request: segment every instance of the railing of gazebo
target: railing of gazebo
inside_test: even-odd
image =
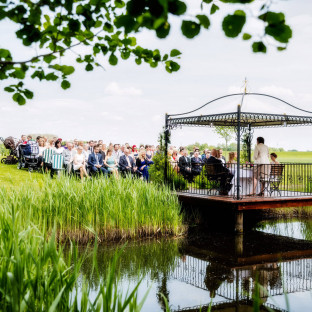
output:
[[[179,162],[170,161],[167,166],[167,173],[166,175],[167,181],[176,191],[194,194],[210,196],[232,196],[237,199],[237,190],[239,189],[240,198],[250,196],[279,197],[291,197],[312,196],[312,163],[294,163],[272,164],[260,164],[256,165],[250,164],[240,164],[239,173],[237,164],[212,165],[203,163],[201,164],[191,164],[191,162],[183,166],[179,166]],[[236,178],[239,174],[239,179]]]

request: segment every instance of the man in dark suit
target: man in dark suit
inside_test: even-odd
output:
[[[203,162],[202,161],[201,157],[199,155],[199,151],[195,151],[194,154],[194,155],[191,159],[191,167],[193,175],[199,175],[201,173],[202,169]]]
[[[100,173],[107,175],[108,173],[107,169],[104,166],[103,158],[101,154],[99,152],[99,146],[97,145],[95,146],[94,147],[94,152],[90,154],[88,160],[88,164],[90,168],[90,172],[91,174]]]
[[[189,158],[187,156],[187,150],[185,149],[180,149],[180,153],[182,153],[182,154],[179,158],[178,165],[180,169],[180,172],[183,174],[191,173],[191,166]]]
[[[190,160],[187,155],[187,150],[183,148],[180,148],[180,153],[182,154],[179,158],[178,164],[179,170],[183,177],[190,182],[194,181],[193,180],[193,175],[192,173]]]
[[[124,155],[120,156],[119,161],[119,167],[122,173],[125,174],[129,173],[138,175],[139,173],[132,157],[130,156],[129,155],[129,150],[126,146],[124,149]]]
[[[207,159],[205,159],[205,161],[207,173],[211,172],[211,177],[216,179],[220,181],[220,195],[228,195],[228,192],[231,190],[232,186],[231,182],[233,178],[233,174],[229,171],[229,169],[225,167],[221,160],[216,158],[217,154],[217,150],[213,149],[211,152],[211,156]]]

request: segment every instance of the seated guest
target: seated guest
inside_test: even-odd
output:
[[[178,170],[178,152],[175,148],[172,152],[171,150],[170,153],[171,157],[169,157],[169,161],[171,164],[172,168],[176,171]]]
[[[57,140],[56,142],[55,140],[55,145],[54,154],[62,154],[64,150],[64,149],[61,145],[61,141]]]
[[[151,146],[150,145],[146,145],[145,147],[146,153],[146,158],[150,160],[152,159],[153,155],[153,154],[151,150]]]
[[[38,161],[40,164],[40,166],[43,166],[43,153],[46,148],[44,139],[42,138],[40,138],[38,143],[39,147],[39,157]]]
[[[179,161],[180,157],[184,156],[184,147],[180,146],[178,155],[177,156],[177,160],[179,164]]]
[[[205,158],[203,159],[208,159],[211,155],[211,151],[209,150],[207,150],[205,154]]]
[[[124,155],[121,156],[119,162],[119,167],[122,173],[129,173],[134,174],[137,172],[137,168],[132,157],[129,155],[131,149],[129,148],[125,148],[124,151]]]
[[[178,150],[174,149],[172,153],[172,158],[176,163],[178,159]]]
[[[118,177],[118,166],[117,161],[113,154],[113,148],[109,147],[111,148],[108,148],[106,157],[104,161],[104,165],[106,166],[109,173],[113,173],[113,174],[117,179]]]
[[[78,146],[77,151],[77,152],[74,156],[73,163],[73,167],[75,171],[79,171],[80,173],[81,181],[83,182],[84,175],[85,176],[89,178],[89,176],[86,170],[86,167],[85,156],[83,152],[83,148],[80,146]]]
[[[227,164],[236,164],[237,162],[235,160],[235,153],[233,152],[229,152],[229,162],[228,160]]]
[[[119,160],[119,159],[121,155],[120,146],[119,144],[114,144],[112,152],[112,154],[118,164]]]
[[[200,156],[199,155],[199,151],[195,151],[194,154],[194,155],[191,159],[191,164],[192,174],[197,175],[201,174],[203,162]]]
[[[137,147],[138,146],[134,145],[132,147],[133,156],[135,160],[137,159],[139,154],[138,151]]]
[[[54,142],[53,140],[49,140],[47,148],[43,151],[43,166],[44,172],[48,173],[48,170],[52,168],[52,156],[54,153]]]
[[[125,145],[121,145],[119,153],[118,162],[119,162],[120,157],[124,155]]]
[[[206,158],[204,163],[208,166],[213,166],[213,170],[214,172],[213,177],[220,180],[220,195],[228,195],[228,192],[231,190],[232,186],[231,182],[233,178],[234,175],[229,171],[229,169],[224,166],[221,160],[217,158],[217,154],[218,154],[216,149],[211,150],[211,155],[208,159]]]
[[[128,155],[132,157],[135,163],[135,161],[134,157],[131,146],[127,147],[126,145],[126,147],[128,150],[129,154]]]
[[[50,174],[51,178],[53,178],[54,174],[55,173],[59,174],[60,171],[59,171],[63,166],[61,159],[63,158],[61,157],[56,157],[53,155],[60,155],[62,156],[64,151],[64,147],[62,147],[61,139],[57,139],[54,144],[55,146],[52,157],[51,162],[52,164]],[[56,161],[54,160],[52,159],[56,159]],[[56,169],[55,167],[56,165]],[[60,162],[61,160],[61,163]]]
[[[207,157],[206,156],[208,149],[204,149],[203,154],[201,156],[202,160],[205,161],[203,160]]]
[[[26,144],[27,142],[27,136],[25,135],[21,135],[21,138],[18,142],[18,144]]]
[[[93,140],[91,140],[87,143],[89,144],[89,149],[90,153],[93,153],[94,147],[95,144]]]
[[[147,159],[145,150],[141,150],[139,154],[139,156],[136,161],[136,166],[137,166],[139,171],[142,173],[143,177],[144,180],[148,182],[149,180],[149,171],[148,173],[149,167],[152,163],[153,165],[153,161],[151,161],[148,159]]]
[[[74,139],[74,148],[75,150],[78,146],[78,139]]]
[[[73,148],[73,143],[69,142],[67,144],[67,149],[64,149],[63,154],[64,160],[64,164],[65,170],[67,174],[71,174],[73,166],[73,161],[75,153],[75,151]]]
[[[43,136],[44,142],[45,147],[47,147],[48,143],[48,138],[45,136]]]
[[[278,156],[277,155],[277,154],[273,152],[273,153],[270,154],[271,162],[271,164],[281,164],[276,160]]]
[[[104,161],[106,155],[105,152],[104,150],[103,152],[103,144],[98,144],[99,149],[99,153],[103,156],[102,157]]]
[[[220,159],[224,165],[226,162],[226,160],[224,156],[223,155],[223,151],[224,150],[220,149],[218,151],[218,159]]]
[[[185,176],[189,176],[191,173],[191,164],[189,158],[187,157],[187,153],[188,153],[186,149],[183,149],[182,151],[182,155],[180,156],[178,164],[181,173],[185,178]],[[181,148],[180,149],[181,151]]]
[[[107,148],[106,144],[102,144],[102,152],[104,152],[105,156],[107,152]],[[105,159],[105,157],[102,158]]]
[[[104,168],[104,163],[102,155],[100,152],[100,150],[99,145],[95,145],[93,149],[93,153],[90,154],[88,160],[88,164],[90,168],[90,173],[95,174],[93,173],[98,173],[107,174],[108,172],[106,168]]]
[[[83,147],[83,154],[85,155],[85,159],[88,160],[89,158],[90,153],[91,155],[91,151],[89,150],[89,146],[86,142],[86,144],[84,144],[80,147]]]

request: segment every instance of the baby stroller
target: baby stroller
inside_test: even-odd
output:
[[[19,157],[18,164],[17,168],[19,169],[23,168],[27,168],[30,173],[34,170],[39,170],[41,166],[41,161],[42,161],[39,156],[39,147],[36,141],[28,141],[27,144],[20,144],[18,147],[18,151]]]
[[[4,140],[1,136],[0,139],[0,141],[2,141],[6,149],[10,150],[10,155],[1,159],[1,163],[6,164],[15,164],[18,162],[17,155],[17,143],[18,143],[17,139],[16,139],[11,136]]]

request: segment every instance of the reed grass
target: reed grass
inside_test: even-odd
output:
[[[89,283],[82,279],[80,274],[81,266],[85,259],[85,255],[78,256],[77,248],[72,245],[65,261],[62,248],[57,246],[55,238],[55,227],[48,239],[46,231],[40,232],[37,227],[24,220],[24,216],[12,206],[11,210],[1,208],[0,223],[0,311],[12,312],[35,311],[45,311],[49,312],[58,311],[113,311],[127,311],[132,312],[141,310],[145,298],[139,303],[137,299],[137,292],[140,282],[130,291],[123,295],[118,286],[118,276],[116,268],[117,255],[112,261],[106,278],[101,281],[95,298],[90,296],[91,288]],[[97,261],[94,255],[91,274],[96,274]],[[95,256],[97,248],[93,249]]]
[[[34,179],[29,183],[13,188],[0,187],[0,209],[5,210],[13,209],[19,213],[25,221],[35,224],[39,230],[46,229],[50,234],[55,223],[57,228],[57,241],[64,242],[71,240],[81,243],[87,243],[93,241],[96,235],[100,241],[152,236],[159,235],[181,235],[184,229],[180,207],[177,197],[171,193],[170,189],[162,185],[148,184],[140,180],[128,178],[120,179],[109,179],[101,178],[83,183],[74,179],[63,177],[52,180],[48,176],[38,179]]]

